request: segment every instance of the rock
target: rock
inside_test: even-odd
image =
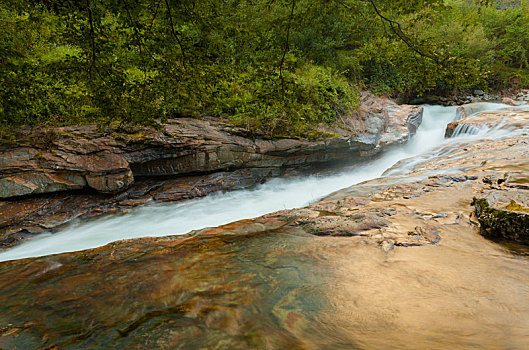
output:
[[[90,187],[101,193],[115,193],[127,188],[134,182],[132,171],[129,169],[124,171],[124,173],[118,174],[104,174],[96,176],[86,175],[86,181],[89,187]]]
[[[478,90],[474,90],[474,95],[481,96],[485,95],[485,92],[482,90],[476,89]]]
[[[506,97],[502,99],[502,103],[507,104],[513,106],[519,106],[523,104],[525,104],[524,103],[520,101],[516,101],[511,98],[507,97]]]
[[[6,198],[34,194],[80,189],[90,187],[102,192],[113,192],[125,189],[132,183],[132,174],[127,160],[120,155],[112,152],[106,145],[96,146],[85,138],[72,136],[68,133],[64,139],[55,139],[55,145],[51,148],[40,149],[38,143],[31,146],[21,145],[11,146],[3,145],[4,150],[0,150],[2,154],[0,162],[0,198]],[[76,151],[70,147],[73,141],[77,142]],[[93,152],[86,152],[91,148]],[[102,179],[109,176],[108,180]],[[86,130],[86,126],[81,128]]]
[[[230,172],[220,172],[204,175],[185,176],[172,179],[142,179],[121,193],[114,193],[104,196],[88,192],[72,194],[65,192],[54,193],[43,196],[12,199],[8,201],[0,201],[0,247],[7,248],[18,244],[37,233],[47,230],[58,231],[62,229],[73,220],[83,218],[90,218],[123,212],[130,208],[154,202],[176,202],[204,196],[216,192],[247,188],[263,182],[272,177],[285,176],[278,168],[259,168],[257,169],[242,169]],[[108,177],[100,177],[101,182]],[[100,190],[111,191],[104,188]]]
[[[86,186],[87,183],[84,177],[79,175],[64,173],[37,173],[29,172],[27,173],[16,174],[0,178],[0,198],[5,198],[35,194],[50,192],[62,191],[80,189]]]
[[[306,232],[319,236],[345,236],[349,237],[354,236],[366,236],[369,231],[388,226],[391,223],[383,218],[387,215],[382,212],[376,211],[372,212],[364,212],[358,215],[348,216],[335,215],[319,216],[301,225]]]
[[[406,142],[410,137],[414,135],[418,127],[422,123],[423,108],[419,106],[405,105],[399,105],[394,102],[382,97],[378,97],[368,92],[363,92],[361,99],[361,105],[357,112],[340,120],[340,122],[330,127],[321,128],[320,130],[349,138],[348,139],[349,144],[354,145],[360,152],[360,157],[369,157],[389,147]],[[352,138],[351,133],[357,134]]]
[[[362,104],[358,111],[342,118],[335,125],[320,128],[321,135],[313,140],[281,139],[276,140],[256,139],[240,136],[239,132],[222,120],[213,118],[194,119],[184,118],[169,120],[161,130],[146,128],[136,128],[126,132],[116,129],[101,130],[92,125],[65,127],[47,130],[19,131],[19,141],[15,144],[0,144],[0,199],[35,194],[89,188],[104,193],[112,193],[125,190],[133,183],[135,177],[178,176],[241,169],[275,168],[280,169],[302,167],[307,165],[357,159],[375,154],[386,147],[404,142],[414,133],[422,118],[422,107],[399,105],[387,99],[364,92],[362,96]]]
[[[462,118],[455,122],[449,123],[446,128],[445,137],[447,138],[459,134],[475,134],[484,129],[499,126],[503,128],[522,128],[527,126],[527,121],[528,117],[527,112],[529,109],[527,106],[523,106],[508,108],[504,108],[498,111],[492,112],[480,112],[484,106],[481,103],[462,106],[458,109],[458,116]]]
[[[458,107],[456,111],[456,120],[467,118],[473,115],[489,109],[490,105],[486,102],[473,102],[475,103],[471,103],[463,105]]]
[[[508,206],[503,207],[491,206],[486,198],[474,198],[473,203],[475,207],[475,213],[481,226],[481,234],[487,238],[511,240],[518,243],[529,244],[529,206],[520,204],[513,199]],[[527,193],[525,202],[529,203],[529,193]]]
[[[529,101],[529,90],[525,89],[526,90],[521,90],[517,95],[519,100],[524,101]]]
[[[400,106],[393,108],[388,108],[388,116],[386,129],[380,140],[380,146],[385,147],[400,144],[407,142],[411,136],[413,136],[422,122],[423,114],[423,109],[414,109],[408,106]]]

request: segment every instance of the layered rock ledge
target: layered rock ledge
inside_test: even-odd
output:
[[[450,137],[454,136],[458,133],[462,133],[475,134],[488,129],[499,128],[514,130],[526,127],[526,112],[529,111],[529,105],[515,106],[502,108],[496,111],[483,111],[487,109],[487,103],[473,103],[458,107],[456,114],[458,120],[447,125],[445,137]]]
[[[0,145],[0,199],[27,195],[88,188],[104,193],[115,193],[127,189],[137,177],[175,176],[241,169],[282,169],[311,164],[360,158],[378,152],[385,147],[405,142],[422,121],[422,107],[403,105],[365,93],[359,111],[345,118],[334,126],[322,128],[319,133],[322,137],[312,140],[280,139],[276,140],[254,139],[241,136],[241,130],[231,127],[223,121],[211,118],[198,119],[184,118],[169,120],[160,130],[137,128],[126,133],[117,129],[100,130],[95,126],[65,127],[52,129],[41,132],[34,130],[25,136],[25,141]]]

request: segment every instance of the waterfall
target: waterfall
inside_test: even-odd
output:
[[[473,125],[460,123],[462,124],[457,125],[451,137],[457,137],[465,134],[466,135],[476,135],[480,133],[481,129]]]

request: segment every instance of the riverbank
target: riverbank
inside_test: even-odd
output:
[[[504,91],[497,91],[487,92],[478,89],[467,92],[469,93],[449,96],[445,96],[427,95],[423,97],[411,99],[408,103],[417,104],[429,104],[449,106],[458,106],[473,103],[485,102],[498,103],[503,103],[511,105],[521,105],[529,102],[529,90],[527,89]]]
[[[204,196],[219,191],[249,188],[272,178],[311,173],[367,159],[381,152],[405,143],[416,131],[422,121],[423,107],[398,104],[388,99],[364,93],[359,111],[344,118],[338,123],[313,130],[314,139],[255,139],[242,136],[241,130],[232,128],[224,122],[213,119],[202,120],[185,118],[171,120],[160,129],[136,128],[127,133],[114,129],[100,130],[95,126],[55,128],[44,131],[33,130],[21,136],[16,143],[0,145],[0,198],[0,246],[6,248],[46,231],[58,230],[75,220],[122,212],[150,203],[176,202]]]

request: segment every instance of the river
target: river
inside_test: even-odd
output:
[[[446,125],[456,118],[456,107],[425,106],[423,121],[416,134],[408,143],[385,153],[368,162],[354,164],[332,176],[308,176],[303,178],[285,179],[274,179],[252,189],[213,194],[203,198],[178,203],[146,206],[121,215],[111,215],[92,220],[75,222],[67,228],[57,233],[44,233],[33,239],[0,254],[0,261],[12,260],[81,250],[98,247],[119,240],[150,236],[160,236],[184,234],[194,230],[221,225],[243,219],[253,218],[275,211],[306,206],[337,190],[385,175],[405,174],[415,163],[436,156],[435,149],[464,138],[471,139],[498,137],[506,136],[504,132],[492,132],[485,130],[477,133],[472,129],[470,134],[463,134],[456,138],[444,139]],[[505,105],[488,103],[481,106],[476,112],[486,110],[491,111],[505,107]],[[385,174],[386,170],[403,160],[409,158],[413,159],[393,168]]]

